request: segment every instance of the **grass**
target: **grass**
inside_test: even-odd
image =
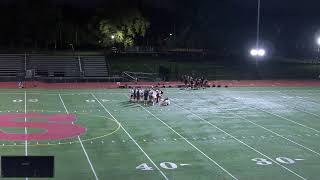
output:
[[[232,179],[257,179],[261,180],[274,179],[290,180],[295,179],[318,179],[320,166],[320,125],[319,121],[320,99],[320,88],[311,87],[307,88],[261,88],[246,88],[212,89],[193,91],[186,91],[175,89],[165,89],[165,94],[170,97],[173,103],[167,107],[147,107],[128,102],[127,90],[26,90],[26,110],[24,100],[25,90],[0,89],[0,113],[30,113],[59,114],[68,112],[77,115],[77,123],[87,128],[87,132],[80,136],[83,146],[79,142],[77,137],[63,140],[49,141],[28,141],[28,155],[55,155],[55,179],[63,180],[78,179],[95,179],[94,171],[99,179],[113,179],[152,180],[165,179],[202,180],[215,179],[219,180]],[[24,142],[0,141],[0,155],[25,155],[25,148]],[[25,131],[18,128],[5,128],[11,133],[22,133]],[[39,132],[39,129],[29,129],[28,132]],[[40,121],[29,118],[29,122]]]
[[[159,73],[159,67],[166,67],[169,71],[169,76],[170,80],[175,80],[182,75],[187,74],[203,75],[210,80],[222,79],[227,80],[232,80],[237,79],[242,80],[253,79],[257,79],[256,74],[256,67],[254,59],[248,58],[243,58],[237,59],[231,58],[223,60],[218,58],[199,58],[195,59],[181,58],[157,57],[110,57],[109,61],[111,66],[111,71],[116,74],[118,74],[124,71]],[[282,58],[283,57],[270,57],[258,63],[259,76],[263,79],[318,79],[320,68],[320,64],[304,64],[298,60]]]

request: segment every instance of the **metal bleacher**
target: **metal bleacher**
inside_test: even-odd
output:
[[[27,69],[34,69],[35,71],[35,76],[38,77],[42,77],[47,78],[45,77],[60,78],[71,78],[78,77],[80,76],[80,72],[78,60],[76,57],[72,56],[56,56],[34,55],[30,55],[28,58]]]
[[[84,74],[84,78],[92,78],[107,77],[109,76],[108,63],[107,65],[106,60],[104,56],[88,56],[86,57],[81,57],[82,71],[83,69]]]
[[[8,54],[2,54],[0,57],[0,77],[5,78],[9,78],[16,77],[18,72],[24,71],[25,67],[24,59],[25,59],[24,55]]]
[[[24,72],[27,70],[34,70],[34,74],[36,79],[43,80],[85,80],[105,80],[107,81],[116,79],[113,77],[109,77],[109,66],[104,56],[86,56],[82,57],[78,56],[54,56],[50,55],[30,54],[32,55],[24,54],[0,54],[0,80],[16,80],[18,73]]]

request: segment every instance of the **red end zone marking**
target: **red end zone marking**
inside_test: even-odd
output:
[[[22,141],[29,140],[27,141],[50,140],[60,140],[74,137],[79,136],[85,133],[86,129],[79,125],[73,124],[71,123],[76,121],[76,115],[72,114],[49,114],[27,113],[28,114],[20,113],[14,114],[0,114],[0,127],[11,128],[25,128],[23,127],[41,129],[45,130],[45,132],[36,133],[22,134],[7,133],[1,130],[0,131],[0,140],[15,141]],[[25,118],[29,118],[45,120],[48,122],[35,122],[29,121],[25,122],[17,119],[22,119]]]

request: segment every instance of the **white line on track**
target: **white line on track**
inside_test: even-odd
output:
[[[96,180],[100,180],[99,179],[94,168],[92,163],[88,155],[84,146],[80,137],[79,135],[78,137],[77,137],[84,153],[85,153],[86,158],[95,177]],[[64,108],[66,109],[64,110],[68,113],[66,114],[69,114],[69,112],[66,106],[65,105],[65,104],[60,94],[59,93],[59,97],[61,101],[61,104],[62,102]]]
[[[24,94],[24,110],[25,116],[24,118],[26,124],[27,121],[27,94],[25,89]],[[27,128],[25,123],[25,129],[24,127],[25,133],[25,156],[28,156],[28,148],[27,133]],[[24,178],[27,180],[28,180],[28,177]]]
[[[156,168],[161,174],[162,175],[164,179],[169,180],[167,176],[164,173],[155,163],[150,157],[142,148],[136,141],[127,131],[120,123],[110,112],[100,101],[95,95],[91,93],[92,96],[101,106],[115,121],[121,125],[120,128],[121,126],[121,128],[128,136],[141,151]]]
[[[185,141],[191,146],[199,152],[209,160],[212,162],[222,170],[234,179],[238,180],[237,179],[237,178],[228,171],[218,163],[210,157],[197,147],[194,145],[188,140],[186,138],[176,131],[170,126],[158,117],[141,105],[139,103],[138,106],[139,106],[163,124],[172,131],[180,137]]]
[[[25,123],[27,122],[27,116],[26,118],[27,112],[27,94],[25,90],[24,93],[24,100],[25,98],[24,103],[25,101],[24,106],[25,111],[24,112],[25,114],[24,119]],[[28,149],[27,142],[28,144],[27,137],[27,129],[26,124],[25,125],[25,129],[24,127],[25,133],[25,156],[28,156]]]
[[[172,103],[181,109],[182,109],[192,114],[201,120],[205,122],[211,126],[222,132],[228,136],[252,150],[259,154],[268,159],[274,163],[280,166],[286,170],[290,172],[295,175],[301,179],[307,180],[303,177],[292,170],[282,165],[276,161],[274,160],[270,157],[264,154],[258,150],[245,143],[234,136],[232,135],[220,128],[208,121],[204,119],[198,115],[187,109],[183,107],[172,101],[171,101]]]

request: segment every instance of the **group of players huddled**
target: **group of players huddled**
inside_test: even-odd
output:
[[[190,89],[197,89],[204,88],[208,87],[208,80],[203,77],[195,77],[188,75],[183,75],[182,78],[183,83],[184,81],[185,88]]]
[[[168,97],[164,98],[163,97],[164,92],[162,90],[151,87],[151,88],[139,88],[134,87],[129,89],[130,101],[133,102],[143,102],[145,106],[146,105],[151,104],[153,105],[158,104],[162,106],[166,106],[170,105],[170,101]]]

